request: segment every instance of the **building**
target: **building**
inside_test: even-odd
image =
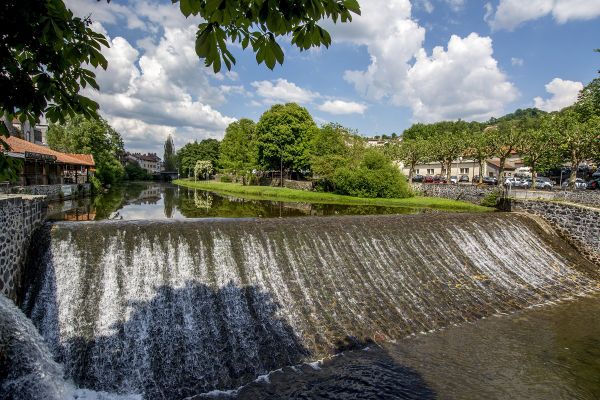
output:
[[[29,121],[21,122],[17,119],[13,119],[12,123],[8,123],[4,117],[0,122],[4,122],[9,131],[10,135],[38,145],[47,145],[46,136],[48,129],[48,125],[44,117],[42,117],[39,124],[32,126]]]
[[[39,185],[72,184],[87,183],[95,171],[95,163],[92,154],[82,154],[64,153],[53,150],[46,146],[40,145],[15,136],[11,136],[4,139],[9,148],[3,152],[7,157],[22,160],[17,182],[21,186]]]
[[[479,175],[499,178],[500,162],[499,158],[493,158],[486,160],[483,164],[483,171],[480,171],[479,163],[475,160],[460,157],[451,164],[451,176],[460,176],[464,175],[468,176],[470,180]],[[415,165],[415,174],[425,176],[446,175],[445,169],[444,171],[441,162],[431,162]],[[518,170],[524,166],[522,159],[518,153],[514,152],[505,160],[505,176],[513,176]],[[409,174],[409,168],[399,162],[399,167],[407,177]]]
[[[140,167],[144,169],[151,174],[159,174],[163,169],[163,164],[160,157],[157,156],[156,153],[141,154],[139,153],[127,153],[125,156],[125,162],[133,163],[137,163]]]

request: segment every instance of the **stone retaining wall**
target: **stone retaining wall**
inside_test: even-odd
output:
[[[470,184],[466,185],[446,184],[437,184],[413,183],[412,186],[413,191],[418,195],[444,198],[454,200],[460,200],[478,204],[487,196],[495,192],[502,191],[498,187],[485,185],[483,186],[479,186]]]
[[[588,259],[600,266],[600,209],[589,207],[550,201],[510,200],[510,211],[520,211],[539,216],[551,224],[561,235],[567,239]]]
[[[564,191],[556,192],[554,196],[554,200],[561,200],[569,202],[591,206],[600,208],[600,191],[596,190],[577,190],[575,191]]]
[[[22,273],[21,269],[24,262],[32,233],[45,221],[46,209],[44,196],[12,196],[0,195],[0,292],[15,301],[21,283]]]
[[[50,185],[13,186],[9,188],[10,193],[15,194],[40,195],[46,196],[46,199],[50,201],[66,198],[81,197],[87,196],[91,194],[91,183],[81,183],[79,184],[68,184],[60,185],[61,184]]]

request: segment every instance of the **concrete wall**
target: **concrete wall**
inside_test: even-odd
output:
[[[441,184],[412,183],[412,189],[417,195],[445,198],[455,200],[459,200],[466,201],[477,204],[480,204],[483,199],[490,194],[501,189],[493,186],[480,186],[469,184],[463,185]]]
[[[536,215],[541,217],[552,225],[561,235],[567,239],[588,259],[600,266],[600,209],[589,207],[558,202],[542,201],[520,200],[512,200],[510,203],[510,210],[524,212]]]
[[[15,194],[41,195],[46,196],[46,199],[50,201],[54,200],[58,200],[62,198],[70,198],[87,196],[91,194],[91,183],[81,183],[83,184],[45,185],[15,186],[9,188],[10,193]]]
[[[20,287],[22,275],[22,268],[32,234],[45,220],[46,210],[44,196],[10,196],[0,195],[0,292],[14,301]]]

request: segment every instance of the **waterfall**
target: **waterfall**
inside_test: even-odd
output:
[[[45,228],[50,240],[35,249],[36,277],[26,295],[23,307],[47,342],[50,351],[62,365],[68,378],[84,388],[124,394],[139,394],[148,399],[177,399],[212,390],[238,387],[271,370],[326,356],[346,347],[349,342],[389,341],[404,337],[597,290],[597,277],[592,266],[554,235],[547,232],[526,216],[501,214],[438,214],[434,215],[187,221],[60,223]]]

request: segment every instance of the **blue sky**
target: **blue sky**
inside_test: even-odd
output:
[[[366,136],[400,133],[414,122],[431,122],[449,119],[483,120],[522,108],[535,106],[550,111],[570,105],[583,85],[595,78],[600,67],[600,54],[592,51],[600,46],[600,0],[411,0],[361,0],[362,15],[349,24],[323,23],[334,37],[332,47],[301,52],[290,46],[284,38],[285,63],[272,71],[256,64],[253,53],[232,47],[237,63],[230,73],[212,74],[195,55],[193,48],[196,19],[185,19],[169,0],[112,0],[110,4],[88,0],[66,0],[67,5],[79,16],[91,15],[95,28],[110,37],[111,48],[105,51],[109,64],[108,71],[97,71],[101,92],[85,92],[100,103],[102,115],[123,135],[128,150],[160,153],[167,134],[173,134],[177,148],[190,141],[211,137],[222,138],[226,125],[244,116],[256,120],[273,104],[294,101],[308,108],[317,123],[338,122]]]

